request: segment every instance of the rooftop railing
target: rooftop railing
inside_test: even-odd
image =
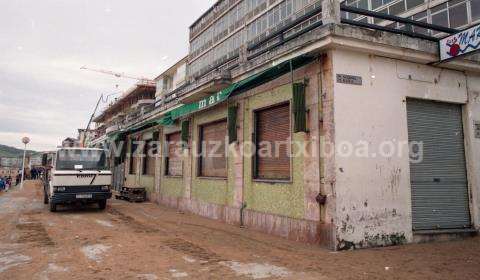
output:
[[[178,102],[181,98],[203,85],[228,73],[229,77],[231,70],[254,59],[257,61],[272,51],[288,42],[293,40],[324,25],[324,16],[322,13],[323,6],[316,6],[303,15],[290,21],[268,34],[249,44],[244,46],[244,51],[232,58],[218,63],[205,70],[184,86],[166,94],[162,99],[156,102],[157,107],[160,103],[163,106],[172,102]],[[340,19],[340,23],[407,36],[420,39],[437,42],[440,38],[428,35],[420,31],[425,29],[444,34],[452,34],[459,31],[452,28],[437,25],[415,20],[345,5],[345,4],[330,0],[324,0],[324,2],[329,1],[335,5],[341,5],[338,10],[343,14],[357,14],[368,18],[381,19],[381,21],[375,20],[371,23],[363,21],[349,19],[338,15]],[[390,23],[400,23],[404,28],[393,28]]]

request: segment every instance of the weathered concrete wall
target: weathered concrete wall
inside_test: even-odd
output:
[[[475,228],[479,231],[480,229],[480,139],[475,137],[474,124],[480,122],[480,74],[467,73],[467,82],[468,102],[464,109],[464,125],[466,142],[468,178],[469,182],[471,202],[471,212]]]
[[[320,191],[322,195],[326,197],[326,203],[319,208],[321,213],[318,232],[319,232],[320,243],[331,249],[337,248],[336,229],[336,201],[335,192],[336,176],[335,178],[336,170],[335,153],[325,153],[326,143],[335,143],[334,94],[334,82],[333,55],[332,50],[322,56],[321,61],[321,78],[322,82],[321,87],[321,122],[320,163]]]
[[[408,242],[412,241],[411,199],[406,101],[407,97],[465,104],[467,100],[466,79],[464,73],[354,52],[335,50],[333,54],[333,74],[349,74],[363,77],[363,86],[334,83],[335,177],[336,221],[337,248],[342,249],[353,247],[378,246]],[[350,156],[345,156],[353,147],[368,146],[368,152],[362,151]],[[381,155],[381,151],[390,151],[384,142],[393,143],[395,153],[385,157]],[[478,175],[478,165],[474,171]]]

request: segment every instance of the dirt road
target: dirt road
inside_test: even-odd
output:
[[[295,243],[249,230],[227,225],[188,214],[182,214],[150,203],[134,204],[114,200],[110,201],[106,211],[102,212],[93,207],[88,209],[62,209],[57,213],[50,213],[42,202],[41,185],[37,182],[27,182],[22,190],[16,189],[0,195],[0,279],[232,279],[469,279],[478,279],[480,274],[480,238],[474,238],[456,242],[424,244],[335,253],[318,247]]]

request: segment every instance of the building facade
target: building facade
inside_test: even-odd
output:
[[[219,1],[190,27],[190,52],[186,66],[185,84],[157,95],[160,104],[141,120],[125,127],[114,141],[123,140],[126,144],[123,159],[126,184],[146,187],[150,200],[171,207],[295,240],[320,244],[335,250],[393,245],[474,234],[480,229],[480,65],[471,56],[439,64],[437,35],[441,32],[453,33],[454,29],[413,23],[409,33],[402,31],[404,22],[394,18],[396,30],[382,28],[387,23],[370,18],[366,21],[379,27],[364,28],[360,14],[357,23],[341,23],[350,13],[336,1],[226,1]],[[474,23],[475,1],[402,1],[406,14],[420,7],[434,8],[434,4],[453,8],[465,4],[469,13],[467,24]],[[379,1],[366,1],[368,8],[393,10],[394,0],[373,8]],[[414,29],[419,27],[429,29],[427,33]],[[421,4],[409,8],[413,2]]]

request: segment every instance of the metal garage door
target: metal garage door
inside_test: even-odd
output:
[[[461,106],[453,104],[409,99],[407,105],[409,140],[411,142],[423,143],[423,161],[410,163],[412,196],[412,206],[413,230],[451,229],[470,228],[470,218],[464,144]]]

